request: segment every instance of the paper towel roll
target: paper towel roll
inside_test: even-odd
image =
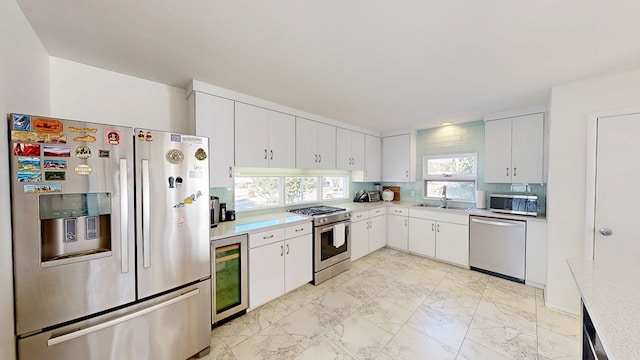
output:
[[[486,195],[485,191],[476,191],[475,197],[476,201],[476,208],[481,209],[485,209],[486,207]]]

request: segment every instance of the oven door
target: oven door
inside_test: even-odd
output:
[[[345,221],[318,227],[316,227],[314,235],[314,270],[317,272],[335,264],[350,258],[351,252],[350,225],[350,221]]]

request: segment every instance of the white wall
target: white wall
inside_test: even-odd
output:
[[[635,70],[570,84],[553,88],[551,96],[549,143],[549,174],[547,208],[548,228],[548,265],[546,302],[548,306],[575,313],[579,311],[579,296],[565,260],[571,257],[582,257],[585,232],[586,151],[587,119],[589,113],[640,106],[640,70]]]
[[[132,126],[168,131],[187,132],[186,98],[184,89],[154,82],[126,75],[55,57],[50,57],[51,107],[51,116],[61,118],[128,126]]]
[[[15,359],[15,343],[13,309],[13,280],[12,257],[10,210],[9,163],[9,145],[7,141],[7,123],[4,119],[6,112],[17,112],[47,114],[49,110],[49,56],[17,4],[14,0],[0,0],[0,61],[0,139],[0,174],[0,230],[0,283],[2,287],[0,294],[0,359]]]

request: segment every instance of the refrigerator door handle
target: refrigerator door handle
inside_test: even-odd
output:
[[[142,228],[143,245],[142,243],[143,251],[143,268],[150,268],[150,238],[149,234],[150,228],[150,195],[149,172],[149,160],[143,159],[141,163],[142,163]]]
[[[127,159],[120,159],[120,209],[121,213],[120,226],[120,236],[121,258],[121,271],[123,274],[129,272],[128,233],[128,226],[129,228],[128,219],[129,216],[128,211],[129,202],[128,195]]]
[[[53,346],[68,341],[81,337],[130,320],[153,312],[189,298],[200,293],[200,289],[196,287],[196,289],[166,301],[141,310],[118,318],[114,319],[80,330],[51,338],[47,342],[47,346]]]

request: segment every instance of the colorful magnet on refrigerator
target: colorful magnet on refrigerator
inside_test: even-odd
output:
[[[62,144],[66,144],[67,142],[67,137],[65,134],[57,133],[38,133],[37,136],[37,142],[41,143]]]
[[[137,135],[137,139],[140,141],[145,141],[145,135],[143,131],[141,130],[140,130]]]
[[[41,150],[40,145],[34,144],[14,143],[13,146],[13,155],[16,156],[40,156],[41,154]]]
[[[62,171],[45,171],[44,175],[45,179],[45,181],[65,181],[66,179],[66,172]]]
[[[12,130],[11,133],[11,140],[15,141],[30,142],[38,142],[38,133],[31,131],[22,131]]]
[[[110,145],[116,145],[114,146],[120,145],[121,138],[120,137],[120,132],[116,130],[110,130],[106,132],[106,142]]]
[[[12,114],[12,129],[14,130],[18,130],[27,131],[31,130],[31,120],[30,116],[26,115],[18,114]]]
[[[24,193],[29,194],[48,193],[52,193],[61,192],[61,185],[59,184],[38,184],[36,185],[24,185]]]
[[[70,157],[70,148],[68,147],[63,146],[43,145],[43,154],[44,156],[53,157]]]
[[[51,159],[45,159],[44,162],[44,168],[45,170],[49,169],[66,170],[67,168],[67,161],[65,160]]]
[[[184,180],[180,177],[175,178],[176,188],[181,188],[183,181]]]
[[[201,171],[189,171],[189,178],[203,178],[203,172]]]
[[[198,148],[195,153],[195,155],[194,155],[197,160],[202,161],[206,159],[207,157],[206,151],[203,149],[202,148]]]
[[[84,164],[80,164],[80,165],[75,166],[74,170],[77,175],[86,176],[91,174],[92,172],[92,167],[89,165]]]
[[[17,178],[18,182],[41,182],[42,180],[42,175],[40,171],[21,171],[17,172]]]
[[[110,156],[110,150],[105,150],[101,149],[100,148],[98,157],[101,158],[109,158]]]
[[[30,171],[39,170],[41,169],[41,165],[40,158],[38,157],[18,157],[17,160],[17,167],[18,171]]]
[[[83,142],[95,142],[96,140],[96,138],[94,136],[90,135],[86,135],[82,136],[76,137],[72,140],[76,141]]]
[[[181,142],[182,136],[178,134],[171,134],[170,137],[170,141],[175,142]]]
[[[171,176],[168,178],[169,188],[173,189],[174,187],[175,189],[174,183],[175,185],[175,180],[173,176]]]
[[[69,132],[86,133],[95,133],[97,132],[97,128],[84,128],[70,127],[67,129]]]
[[[81,145],[81,146],[76,147],[75,154],[76,157],[80,159],[87,159],[91,157],[91,150],[89,147]]]
[[[183,225],[185,222],[185,218],[181,216],[178,218],[177,225],[179,226]]]
[[[174,204],[173,208],[180,208],[184,207],[185,204],[183,203],[179,203],[175,205]]]
[[[180,164],[184,159],[184,155],[181,150],[175,149],[170,149],[166,154],[166,160],[171,163],[174,164]]]
[[[153,140],[153,137],[151,133],[149,132],[147,132],[145,136],[145,141],[150,142],[154,141]]]
[[[31,125],[32,130],[39,132],[46,133],[61,133],[63,130],[63,124],[60,120],[41,117],[36,118],[32,118]]]

